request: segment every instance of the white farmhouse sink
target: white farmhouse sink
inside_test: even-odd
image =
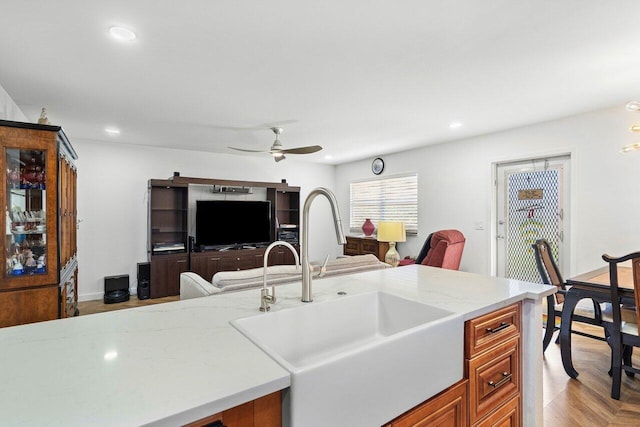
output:
[[[283,409],[284,426],[369,426],[380,425],[439,392],[461,379],[463,375],[463,321],[461,316],[436,307],[412,301],[383,292],[374,292],[268,313],[232,321],[232,325],[291,373],[291,387],[285,394]]]

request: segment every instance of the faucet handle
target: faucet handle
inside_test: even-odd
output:
[[[317,277],[322,277],[325,275],[326,271],[326,266],[328,262],[329,258],[329,254],[327,254],[319,270],[319,273]]]
[[[259,309],[263,312],[270,311],[270,304],[272,304],[276,302],[275,291],[275,285],[273,285],[272,288],[271,294],[269,294],[269,290],[266,288],[262,288],[261,291],[261,305]]]

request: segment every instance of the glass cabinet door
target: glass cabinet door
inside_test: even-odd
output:
[[[48,209],[52,209],[51,215],[55,215],[55,200],[47,196],[47,192],[53,191],[54,198],[56,193],[55,182],[48,182],[47,176],[51,176],[48,170],[49,165],[55,168],[55,163],[50,165],[48,158],[48,150],[12,148],[5,148],[6,180],[6,206],[5,219],[6,235],[4,244],[6,260],[4,274],[6,278],[30,277],[35,280],[33,284],[41,284],[43,280],[37,280],[37,276],[47,276],[50,269],[55,271],[55,266],[51,265],[52,259],[50,255],[52,240],[55,247],[55,238],[49,240],[48,233],[56,231],[47,229],[47,219]],[[54,188],[50,189],[49,184]]]

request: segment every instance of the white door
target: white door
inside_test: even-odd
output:
[[[541,283],[541,279],[536,267],[532,246],[537,239],[544,238],[550,243],[553,255],[561,271],[566,260],[568,266],[568,228],[568,184],[570,156],[561,156],[500,164],[496,165],[496,198],[497,214],[496,235],[497,242],[496,246],[497,276],[511,278]]]

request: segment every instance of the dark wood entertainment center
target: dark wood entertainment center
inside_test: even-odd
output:
[[[268,182],[239,181],[175,176],[166,180],[151,179],[148,183],[148,258],[151,267],[150,288],[151,299],[180,294],[179,277],[182,272],[193,271],[209,281],[217,271],[234,271],[262,267],[265,247],[254,247],[234,249],[197,251],[190,248],[188,223],[189,209],[189,185],[210,185],[233,197],[246,194],[243,190],[249,188],[266,188],[266,200],[271,201],[271,240],[285,240],[298,249],[300,226],[300,187],[291,186],[285,182],[276,183]],[[293,254],[283,247],[277,247],[270,252],[268,261],[269,265],[294,263]]]

